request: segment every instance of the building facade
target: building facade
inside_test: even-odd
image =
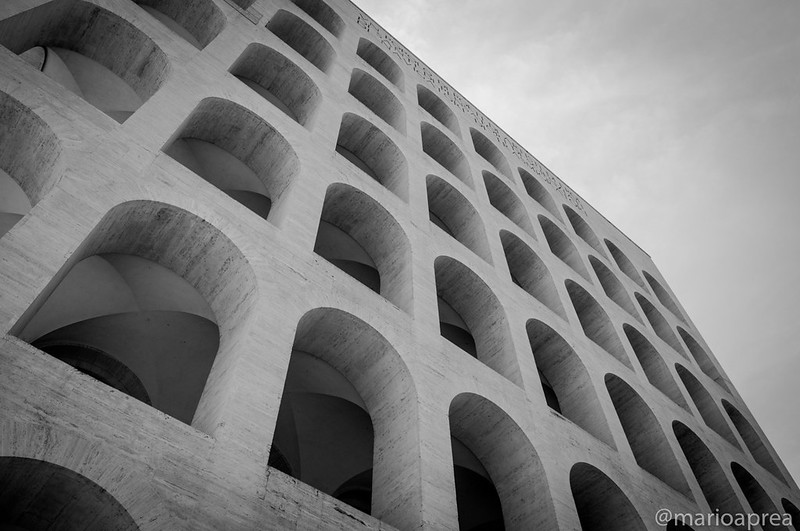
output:
[[[0,4],[0,449],[0,530],[424,529],[429,530],[683,529],[678,514],[712,515],[691,529],[727,528],[736,515],[780,515],[751,529],[790,529],[800,516],[800,490],[648,255],[356,6],[343,0],[8,0]]]

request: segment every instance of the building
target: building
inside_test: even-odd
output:
[[[649,256],[358,8],[345,0],[9,0],[0,4],[0,301],[0,529],[156,530],[243,529],[683,529],[676,522],[656,522],[658,511],[723,516],[786,513],[797,522],[800,491]]]

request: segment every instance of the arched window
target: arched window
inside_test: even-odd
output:
[[[270,212],[299,170],[299,160],[291,147],[282,135],[253,112],[230,101],[217,98],[207,98],[202,101],[183,124],[176,139],[164,148],[165,153],[264,219],[269,219]]]
[[[219,392],[203,406],[201,399],[207,386],[212,386],[222,368],[214,369],[216,363],[229,363],[232,353],[230,336],[220,334],[220,330],[230,330],[245,319],[256,295],[255,277],[247,262],[231,242],[210,225],[185,211],[159,203],[141,201],[122,204],[107,214],[46,289],[38,301],[12,329],[12,334],[96,379],[199,429],[210,429],[205,416],[209,408],[214,409],[213,400],[224,400]]]
[[[675,366],[679,376],[690,395],[701,416],[707,425],[718,434],[737,448],[740,448],[732,431],[719,410],[715,400],[691,372],[681,365],[677,364]]]
[[[752,510],[752,514],[765,515],[779,514],[778,510],[766,492],[756,479],[743,467],[733,461],[730,466],[735,479]],[[782,530],[788,531],[787,527],[780,525],[773,525],[768,520],[764,526],[765,531]]]
[[[785,513],[789,515],[791,519],[792,524],[796,529],[800,523],[800,509],[790,501],[784,498],[781,502],[783,508]]]
[[[441,124],[443,125],[459,138],[461,137],[458,124],[458,119],[449,106],[434,93],[423,85],[417,85],[417,95],[419,105]]]
[[[398,439],[414,440],[416,421],[415,396],[410,375],[400,357],[384,337],[363,321],[338,309],[318,308],[305,314],[298,323],[270,453],[270,465],[360,510],[401,528],[416,528],[422,523],[415,509],[421,503],[418,486],[420,471],[408,465],[419,457],[413,454],[414,445],[395,445]]]
[[[80,0],[60,0],[38,7],[36,18],[25,13],[6,19],[0,23],[0,44],[21,56],[26,62],[117,121],[122,123],[157,91],[168,75],[169,63],[166,55],[152,40],[130,23],[102,7]],[[138,50],[133,55],[129,50]]]
[[[665,307],[676,317],[682,321],[686,322],[685,318],[679,309],[677,304],[667,290],[651,275],[647,271],[643,271],[643,275],[658,299],[664,307]]]
[[[729,402],[723,399],[722,403],[725,410],[735,427],[756,462],[773,474],[777,478],[785,482],[785,480],[770,452],[758,433],[744,415]]]
[[[357,47],[357,55],[389,81],[403,91],[403,75],[402,71],[397,63],[377,45],[361,37]]]
[[[643,530],[647,528],[633,505],[624,493],[609,477],[594,466],[584,463],[576,463],[570,471],[570,486],[580,522],[582,531],[606,531],[614,529],[624,529],[628,531]]]
[[[704,373],[726,391],[731,392],[724,378],[717,368],[715,364],[707,353],[693,337],[685,330],[680,325],[677,329],[680,335],[702,372]]]
[[[615,447],[613,439],[588,372],[578,356],[569,344],[549,326],[539,320],[528,320],[526,328],[531,348],[538,371],[547,403],[553,409],[592,435],[610,446]]]
[[[637,269],[624,253],[613,243],[606,238],[605,244],[621,271],[638,285],[644,289],[645,287],[644,282],[639,274]]]
[[[556,529],[557,524],[545,474],[538,457],[528,438],[517,424],[495,404],[477,395],[465,393],[454,397],[449,412],[459,530],[466,531],[517,529]]]
[[[562,205],[569,221],[577,235],[589,245],[605,259],[606,255],[598,238],[595,233],[586,221],[572,209],[566,205]]]
[[[689,407],[685,399],[662,357],[652,344],[637,330],[629,324],[624,324],[623,329],[632,348],[644,371],[649,382],[679,406],[689,411]]]
[[[444,168],[464,183],[471,187],[473,186],[470,168],[465,156],[452,140],[434,126],[426,122],[421,122],[422,147],[424,152]]]
[[[551,274],[546,265],[531,248],[519,238],[511,233],[503,230],[500,235],[509,271],[512,281],[524,290],[562,318],[566,320],[566,314]]]
[[[540,215],[538,219],[552,253],[576,272],[587,280],[591,279],[579,252],[568,236],[550,220],[547,217]]]
[[[572,303],[585,334],[591,340],[627,367],[633,369],[630,361],[611,321],[604,310],[586,290],[572,280],[566,280],[565,284]]]
[[[406,311],[411,311],[412,295],[411,268],[411,253],[408,239],[398,222],[381,206],[364,192],[345,184],[332,184],[327,190],[315,244],[314,251],[371,289]]]
[[[344,22],[338,14],[331,7],[321,0],[292,0],[298,7],[306,13],[324,28],[336,37],[340,36],[345,26]]]
[[[491,256],[489,245],[480,215],[468,200],[455,188],[439,177],[429,174],[426,179],[426,186],[430,221],[486,261],[491,263]]]
[[[558,208],[551,195],[541,183],[527,171],[521,168],[517,168],[528,195],[558,220],[562,220],[561,216],[559,213]]]
[[[0,528],[10,530],[43,531],[49,529],[63,529],[66,522],[86,524],[89,519],[91,526],[80,525],[80,529],[112,529],[122,531],[139,531],[138,525],[122,504],[105,489],[90,479],[67,468],[41,460],[18,457],[0,457],[0,481],[4,495],[0,497]]]
[[[498,178],[488,171],[483,171],[482,174],[487,192],[491,205],[518,226],[535,239],[535,232],[524,206],[519,198],[509,187]]]
[[[406,131],[406,114],[403,105],[393,93],[374,77],[361,69],[353,68],[348,92],[380,118],[404,135]]]
[[[606,295],[629,314],[640,322],[642,322],[642,318],[636,310],[635,306],[627,291],[623,285],[608,267],[605,266],[600,260],[590,254],[589,261],[597,276]]]
[[[744,511],[722,468],[710,450],[693,431],[678,421],[673,421],[673,430],[688,463],[711,509],[722,514],[743,514]]]
[[[0,92],[0,162],[0,237],[7,233],[46,193],[55,183],[53,177],[55,165],[61,151],[60,142],[47,124],[30,109],[4,92]]]
[[[308,127],[311,123],[321,99],[320,91],[308,75],[300,68],[277,51],[257,43],[251,43],[230,68],[230,73],[287,115],[302,125]]]
[[[326,73],[334,59],[336,54],[330,43],[318,32],[307,23],[292,13],[282,9],[277,11],[267,24],[267,28],[296,52],[321,71]]]
[[[192,0],[188,1],[176,0],[135,0],[140,7],[169,29],[199,49],[205,48],[224,28],[226,21],[225,16],[212,0]]]
[[[470,133],[474,148],[478,154],[488,162],[498,171],[509,179],[512,179],[511,169],[505,157],[496,145],[478,130],[470,127]]]
[[[678,340],[672,327],[669,323],[648,299],[639,293],[634,293],[637,301],[644,312],[647,319],[658,337],[671,347],[683,357],[688,359],[685,351]]]
[[[606,386],[635,459],[640,466],[686,497],[691,497],[690,489],[658,420],[648,405],[633,389],[630,385],[617,376],[609,373],[605,377]]]

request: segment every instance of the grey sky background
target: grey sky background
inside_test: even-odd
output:
[[[362,9],[649,253],[796,480],[800,480],[800,423],[797,375],[800,370],[800,279],[798,275],[800,212],[800,3],[795,0],[603,0],[507,0],[499,3],[480,0],[355,0]]]

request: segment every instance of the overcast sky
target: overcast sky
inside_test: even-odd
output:
[[[360,7],[650,254],[796,480],[800,480],[800,404],[797,375],[800,370],[800,280],[797,269],[800,252],[800,78],[800,3],[795,0],[603,0],[509,0],[489,3],[484,0],[355,0]]]

